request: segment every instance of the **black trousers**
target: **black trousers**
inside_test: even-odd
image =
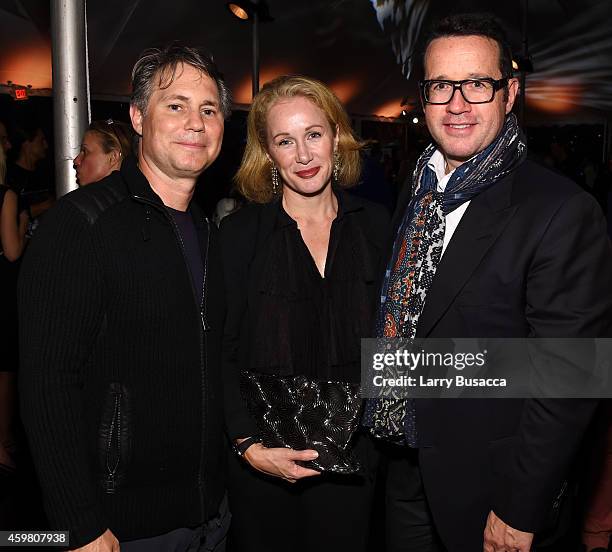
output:
[[[445,550],[436,532],[425,494],[418,459],[418,450],[405,447],[390,446],[385,451],[386,462],[385,523],[386,546],[387,552],[444,552]]]
[[[165,534],[149,538],[120,542],[121,552],[226,552],[226,538],[231,519],[226,496],[221,504],[219,514],[204,525],[194,528],[179,528]]]

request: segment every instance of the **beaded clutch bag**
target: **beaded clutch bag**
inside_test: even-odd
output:
[[[359,385],[345,382],[314,381],[302,376],[280,376],[243,371],[241,375],[241,394],[258,425],[264,447],[285,447],[297,450],[314,449],[320,454],[315,460],[299,463],[305,467],[319,471],[347,474],[357,473],[361,468],[350,449],[350,440],[358,425],[362,400],[359,394]]]

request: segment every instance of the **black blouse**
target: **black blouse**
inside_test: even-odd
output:
[[[239,396],[239,373],[241,369],[281,375],[301,374],[313,379],[360,382],[360,338],[372,335],[373,318],[378,292],[380,258],[387,234],[388,216],[384,208],[342,192],[336,192],[338,200],[338,215],[332,224],[324,277],[322,278],[294,220],[286,213],[279,202],[266,205],[250,205],[223,220],[221,232],[228,300],[228,310],[225,341],[226,405],[228,427],[232,438],[249,435],[256,429],[248,423]]]

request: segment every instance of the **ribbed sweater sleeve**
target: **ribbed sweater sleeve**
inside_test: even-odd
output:
[[[76,548],[94,540],[107,528],[96,493],[93,469],[83,444],[96,436],[85,435],[82,424],[84,404],[83,396],[84,372],[103,317],[101,273],[92,241],[92,226],[69,199],[62,199],[45,217],[24,257],[19,280],[19,305],[21,362],[20,369],[20,399],[23,419],[43,493],[46,512],[54,530],[70,530],[70,548]]]

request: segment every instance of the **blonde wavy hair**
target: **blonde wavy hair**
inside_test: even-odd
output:
[[[259,203],[267,203],[275,198],[272,187],[271,164],[267,156],[267,116],[272,106],[279,100],[296,97],[306,97],[323,111],[333,131],[338,131],[338,145],[337,152],[339,164],[338,180],[336,184],[341,187],[350,187],[358,182],[361,172],[361,163],[360,150],[366,144],[357,140],[351,127],[350,120],[340,101],[328,87],[318,80],[303,76],[281,76],[265,84],[262,89],[254,98],[247,122],[247,143],[240,167],[234,178],[238,191],[249,200]]]

